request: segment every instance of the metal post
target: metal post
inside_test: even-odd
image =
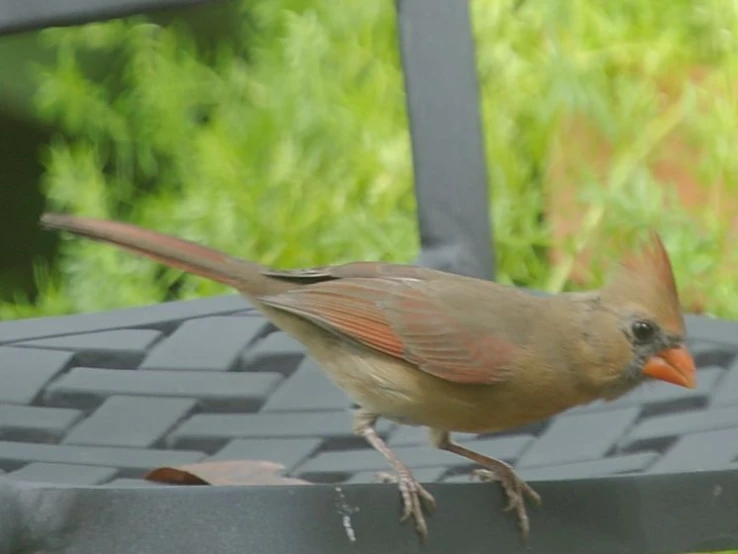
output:
[[[412,141],[419,228],[422,249],[418,263],[467,275],[492,279],[495,273],[488,189],[479,102],[478,82],[468,0],[397,0],[398,24]]]

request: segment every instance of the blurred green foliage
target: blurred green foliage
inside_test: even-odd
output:
[[[202,47],[185,24],[160,25],[141,17],[43,32],[58,49],[57,64],[39,70],[36,104],[41,115],[63,131],[47,148],[45,187],[50,209],[92,216],[124,219],[276,266],[290,267],[364,259],[411,261],[418,250],[409,143],[393,3],[352,0],[336,3],[301,0],[237,0],[229,26],[236,30],[212,47]],[[555,290],[570,287],[575,254],[609,235],[629,236],[646,225],[658,226],[672,255],[680,283],[699,283],[707,298],[695,293],[708,313],[738,317],[738,295],[725,249],[730,240],[729,218],[714,216],[722,197],[735,193],[738,158],[735,153],[738,106],[734,92],[738,66],[738,5],[733,2],[676,0],[666,3],[528,0],[515,10],[516,1],[478,0],[472,1],[500,281]],[[101,310],[225,292],[221,286],[174,272],[105,246],[80,240],[64,240],[57,272],[39,266],[37,277],[42,291],[35,306],[22,300],[0,306],[0,318]],[[714,204],[697,213],[666,206],[674,189],[653,173],[648,160],[675,128],[685,135],[697,154],[698,175]],[[563,149],[577,161],[573,184],[586,206],[580,231],[564,245],[566,254],[553,266],[545,254],[553,241],[549,220],[541,217],[560,184],[550,170]],[[562,130],[572,117],[582,117],[607,140],[611,155],[601,168]],[[79,61],[87,54],[106,59],[105,71],[90,75]],[[600,262],[609,253],[598,248],[591,285],[601,280]],[[663,102],[664,85],[674,89],[668,106]],[[703,81],[693,79],[695,67],[707,74]]]

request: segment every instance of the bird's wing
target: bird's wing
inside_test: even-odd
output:
[[[306,284],[339,279],[354,278],[399,278],[420,279],[425,281],[452,278],[457,276],[439,270],[408,264],[399,264],[368,261],[354,262],[339,265],[333,265],[294,269],[283,269],[265,268],[261,271],[263,275],[281,280],[290,281],[300,284]]]
[[[393,278],[349,278],[321,282],[297,288],[275,295],[260,297],[259,301],[269,306],[304,318],[330,331],[351,339],[369,348],[414,364],[421,370],[447,381],[470,384],[490,384],[504,380],[506,365],[516,347],[500,337],[465,323],[452,306],[445,306],[441,297],[432,293],[421,279]]]

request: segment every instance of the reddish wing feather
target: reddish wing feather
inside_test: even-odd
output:
[[[513,353],[513,346],[499,338],[472,330],[451,316],[426,295],[420,293],[411,298],[402,297],[387,312],[393,328],[404,339],[406,346],[405,358],[427,372],[446,380],[460,383],[477,384],[486,384],[501,381],[504,377],[504,366]]]
[[[390,328],[378,302],[381,291],[367,286],[346,286],[348,281],[335,281],[326,283],[321,283],[296,289],[277,295],[260,298],[262,303],[303,317],[331,330],[340,332],[370,347],[392,356],[402,358],[404,349],[402,342]]]
[[[388,355],[408,361],[428,373],[448,381],[470,384],[490,384],[504,379],[503,366],[513,352],[512,346],[496,338],[473,332],[450,316],[437,301],[418,288],[418,281],[403,279],[368,279],[356,278],[320,283],[292,290],[278,295],[260,298],[266,304],[306,318],[322,326],[351,338],[368,347]]]

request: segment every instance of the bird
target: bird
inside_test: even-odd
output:
[[[299,269],[278,269],[247,261],[202,245],[124,222],[48,212],[41,217],[42,227],[107,243],[174,268],[233,287],[276,326],[303,344],[328,377],[354,401],[352,430],[385,458],[393,471],[380,473],[378,479],[398,485],[401,502],[401,523],[411,519],[422,542],[429,536],[426,517],[437,505],[433,497],[374,429],[379,418],[429,429],[429,440],[435,447],[464,457],[481,467],[471,474],[482,481],[499,482],[508,501],[506,511],[514,510],[524,543],[530,531],[527,501],[539,507],[542,498],[505,462],[476,452],[452,440],[451,432],[494,433],[519,427],[597,400],[612,401],[647,381],[656,380],[687,388],[696,388],[695,363],[686,345],[686,330],[671,262],[659,234],[652,230],[642,245],[622,258],[608,281],[600,289],[540,296],[507,285],[415,265],[364,261]]]

